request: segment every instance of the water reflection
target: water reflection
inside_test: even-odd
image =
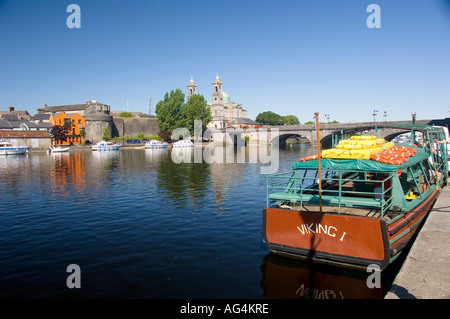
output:
[[[51,153],[49,156],[49,161],[50,165],[48,170],[48,174],[50,179],[50,188],[55,196],[63,197],[73,193],[81,193],[85,191],[86,163],[85,154],[77,152],[78,153]],[[37,156],[32,158],[40,159],[43,157]]]
[[[149,159],[154,159],[167,158],[167,157],[169,154],[169,149],[165,148],[167,149],[145,149],[145,156]]]
[[[208,164],[203,161],[200,163],[194,163],[194,154],[193,149],[177,149],[173,151],[179,159],[184,159],[178,163],[173,161],[174,155],[169,156],[169,152],[160,152],[150,153],[151,158],[158,161],[157,170],[158,173],[156,183],[157,189],[163,199],[167,204],[174,205],[175,208],[187,208],[198,209],[202,207],[203,199],[209,191],[211,182],[210,177],[210,168]]]
[[[27,173],[27,170],[23,167],[29,165],[29,155],[9,155],[7,156],[0,156],[0,177],[2,184],[5,184],[5,191],[0,192],[0,198],[4,201],[12,203],[18,201],[20,197],[24,183],[18,175],[22,175]]]
[[[92,157],[95,161],[97,163],[106,164],[105,168],[108,169],[110,164],[113,162],[117,162],[117,160],[122,155],[121,151],[114,151],[104,152],[92,151],[94,152],[90,153]]]
[[[261,285],[264,291],[262,295],[266,298],[299,299],[382,299],[388,285],[386,276],[382,276],[381,288],[369,288],[366,283],[369,273],[330,266],[317,264],[286,258],[270,253],[264,259],[261,267],[262,275]]]
[[[144,298],[150,296],[170,298],[241,298],[378,298],[382,294],[365,286],[366,274],[357,275],[326,267],[320,268],[270,254],[261,239],[261,211],[265,203],[265,178],[260,169],[264,163],[250,161],[251,151],[259,155],[258,147],[241,149],[246,161],[240,163],[237,149],[229,163],[195,161],[197,147],[181,155],[189,161],[177,164],[172,161],[171,150],[124,149],[118,152],[72,151],[66,154],[33,154],[0,158],[0,207],[1,236],[0,265],[0,296],[63,297],[69,294],[65,285],[67,264],[76,263],[82,267],[82,288],[74,292],[84,298],[96,297],[104,298],[119,297]],[[291,169],[292,162],[310,153],[310,149],[293,151],[280,150],[280,172]]]
[[[1,156],[0,159],[0,174],[9,174],[10,172],[18,167],[27,161],[28,161],[29,157],[26,153],[25,155],[9,155]]]

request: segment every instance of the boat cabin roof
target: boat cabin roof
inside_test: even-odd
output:
[[[422,148],[414,147],[408,145],[408,147],[414,148],[416,152],[414,156],[409,157],[407,161],[399,165],[392,165],[379,162],[373,160],[351,159],[320,159],[321,167],[322,168],[339,171],[340,170],[378,171],[389,172],[394,172],[405,169],[429,158],[430,154]],[[318,170],[318,159],[304,162],[295,162],[291,165],[293,170]]]

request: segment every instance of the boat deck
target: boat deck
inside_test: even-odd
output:
[[[324,196],[325,199],[322,204],[322,213],[329,213],[367,217],[377,218],[381,218],[381,210],[375,207],[370,207],[371,205],[378,206],[379,205],[375,198],[376,194],[359,194],[355,196],[354,192],[357,185],[351,180],[342,184],[340,192],[343,196]],[[285,193],[280,193],[272,194],[272,198],[279,196],[286,199],[279,204],[279,208],[286,208],[297,211],[320,212],[320,207],[318,202],[317,187],[313,187],[312,189],[305,189],[302,194],[296,193],[287,194]],[[338,184],[335,180],[331,182],[326,182],[321,185],[325,195],[327,191],[338,191]],[[354,203],[367,203],[366,207],[352,207]],[[383,218],[387,221],[391,219],[388,214],[384,214]],[[352,196],[346,196],[346,194],[352,194]],[[288,199],[287,197],[293,197]]]
[[[337,206],[322,205],[321,213],[328,213],[344,215],[348,215],[366,217],[379,219],[381,216],[381,212],[379,209],[363,207],[362,208],[350,207],[341,206],[340,208]],[[278,207],[297,211],[312,212],[320,212],[320,206],[316,204],[303,203],[302,207],[299,203],[288,203],[286,202],[279,205]],[[382,217],[386,222],[390,221],[393,217],[393,212],[389,211]]]

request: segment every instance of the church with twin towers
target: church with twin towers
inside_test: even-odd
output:
[[[210,107],[212,118],[211,122],[206,126],[210,128],[224,129],[228,127],[242,128],[256,127],[260,125],[247,117],[247,112],[239,102],[232,101],[227,93],[223,91],[223,84],[218,75],[212,83],[212,101],[207,103],[207,107]],[[195,83],[192,77],[187,87],[187,101],[193,95],[197,94],[197,86]]]

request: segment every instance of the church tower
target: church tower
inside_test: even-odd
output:
[[[197,86],[194,81],[192,76],[191,75],[191,79],[188,85],[187,86],[187,101],[193,95],[197,94]]]
[[[212,101],[210,107],[212,118],[212,126],[216,128],[223,129],[226,125],[224,121],[224,111],[223,94],[222,83],[218,75],[217,75],[213,83],[212,82],[213,88]]]
[[[212,82],[213,88],[212,103],[210,104],[215,105],[222,105],[223,103],[223,98],[222,83],[218,75],[217,73],[217,75],[213,83]]]

